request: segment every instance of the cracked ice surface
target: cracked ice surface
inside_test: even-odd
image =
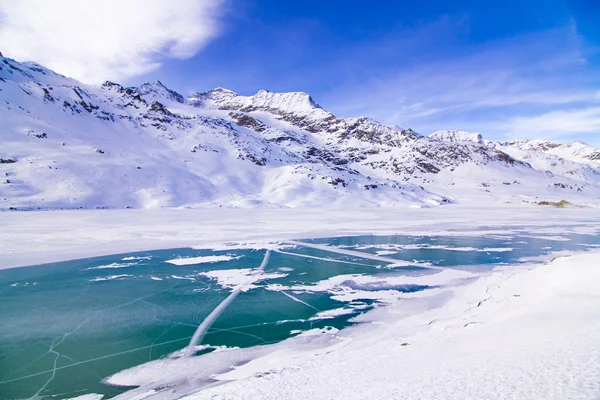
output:
[[[0,287],[6,307],[2,312],[1,346],[13,346],[5,351],[12,356],[0,360],[1,371],[12,371],[0,376],[0,391],[18,386],[28,394],[15,398],[56,393],[55,388],[74,384],[69,379],[74,371],[87,379],[85,386],[88,390],[113,396],[125,390],[101,385],[101,380],[121,369],[141,364],[137,372],[144,371],[144,362],[172,354],[176,356],[187,343],[194,330],[227,294],[222,288],[230,289],[251,276],[264,252],[246,243],[241,250],[227,245],[221,251],[182,249],[139,254],[107,256],[96,259],[21,269],[27,279],[16,279],[9,269],[0,274]],[[335,238],[320,242],[318,249],[297,244],[277,247],[263,276],[257,275],[251,289],[242,293],[206,333],[207,346],[194,349],[205,354],[192,358],[223,360],[232,357],[240,363],[237,368],[220,372],[219,379],[250,373],[258,361],[272,360],[278,366],[280,353],[297,351],[286,338],[307,331],[327,337],[337,335],[343,343],[349,330],[336,331],[356,322],[383,321],[389,310],[381,304],[427,304],[420,311],[445,303],[448,291],[458,290],[478,277],[490,275],[489,269],[480,270],[480,262],[498,266],[535,256],[547,259],[557,252],[596,246],[592,239],[563,231],[562,236],[572,240],[547,240],[496,232],[484,238],[463,237]],[[233,257],[228,261],[177,266],[167,260],[219,256]],[[135,264],[126,267],[127,276],[115,279],[113,268],[95,268],[125,262]],[[186,390],[212,382],[201,374],[191,380]],[[454,250],[468,247],[483,249],[511,248],[512,251],[491,252]],[[165,394],[153,386],[140,389],[136,395],[142,396],[156,390],[156,396]],[[286,346],[255,350],[253,346],[286,342]],[[233,347],[242,347],[236,355],[215,355],[219,352],[234,351]],[[394,255],[375,253],[395,245]],[[319,350],[318,346],[305,348],[310,355]],[[404,265],[393,269],[387,268],[394,263]],[[460,263],[472,264],[467,270]],[[471,328],[476,321],[465,321]],[[71,398],[78,394],[74,387]]]

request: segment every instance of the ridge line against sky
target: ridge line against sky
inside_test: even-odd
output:
[[[335,0],[326,3],[310,0],[300,2],[221,0],[91,0],[84,2],[73,0],[0,0],[0,52],[19,61],[31,60],[90,84],[110,80],[133,85],[157,79],[183,94],[223,87],[248,95],[263,88],[273,91],[305,91],[326,109],[341,117],[365,116],[427,134],[437,130],[454,129],[480,132],[489,139],[538,138],[562,141],[581,140],[600,147],[600,59],[597,46],[600,41],[600,2],[589,0],[518,1],[506,0],[499,4],[469,0],[430,0],[419,3],[378,1],[359,6]]]

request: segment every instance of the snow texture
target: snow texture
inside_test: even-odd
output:
[[[251,96],[243,96],[222,88],[185,97],[158,81],[127,88],[111,81],[94,87],[60,75],[40,65],[0,57],[0,175],[0,210],[100,208],[240,207],[244,208],[319,207],[433,207],[456,202],[477,204],[514,202],[525,203],[566,200],[577,205],[596,205],[600,196],[600,151],[579,142],[567,145],[541,141],[514,141],[495,143],[485,140],[479,134],[456,131],[441,131],[427,137],[408,129],[384,125],[365,117],[339,118],[320,107],[306,92],[274,93],[263,89]]]
[[[422,310],[416,301],[401,303],[387,308],[385,317],[367,331],[341,332],[335,334],[340,340],[349,336],[352,340],[344,346],[318,355],[308,353],[291,361],[281,354],[271,354],[254,361],[253,366],[215,376],[218,380],[233,381],[184,397],[189,400],[214,399],[333,399],[420,399],[429,398],[462,399],[503,398],[535,399],[596,398],[600,390],[600,352],[596,344],[600,338],[600,304],[597,294],[600,289],[600,271],[597,267],[599,252],[558,259],[549,264],[501,270],[468,285],[454,288],[451,298],[440,306]]]

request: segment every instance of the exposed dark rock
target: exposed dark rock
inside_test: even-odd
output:
[[[341,178],[337,177],[328,182],[330,184],[334,186],[342,185],[344,187],[348,186],[347,185],[347,183]]]
[[[208,146],[200,144],[194,146],[191,152],[195,153],[201,150],[207,152],[211,152],[218,153],[218,150],[212,148]]]
[[[42,89],[44,93],[44,100],[49,102],[53,102],[55,101],[54,97],[50,94],[49,90],[45,88],[42,88]]]
[[[340,166],[341,165],[348,165],[348,160],[339,157],[335,154],[327,150],[321,149],[315,147],[311,147],[302,155],[306,158],[311,162],[317,163],[320,162],[325,162]]]
[[[437,174],[441,171],[440,168],[439,168],[434,165],[430,163],[425,162],[421,160],[417,160],[417,168],[419,168],[422,172],[429,173]]]
[[[288,141],[292,142],[301,143],[301,141],[294,137],[290,136],[279,136],[281,137],[271,138],[273,139],[268,139],[268,141],[278,143],[280,143]]]
[[[262,122],[246,114],[242,113],[238,113],[230,112],[229,115],[235,122],[237,125],[249,128],[257,132],[264,132],[267,128]]]
[[[259,166],[265,166],[268,160],[264,157],[259,157],[249,153],[245,154],[241,154],[237,157],[242,160],[248,160]]]
[[[157,101],[155,101],[151,104],[150,109],[150,111],[173,117],[174,115],[169,111],[165,108],[163,104]]]

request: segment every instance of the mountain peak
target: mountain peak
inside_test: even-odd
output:
[[[502,146],[511,147],[526,151],[532,151],[548,153],[573,161],[583,163],[596,163],[600,162],[600,149],[595,148],[581,141],[576,141],[570,144],[566,144],[545,140],[512,139],[504,142],[498,143]]]
[[[463,131],[455,130],[443,130],[441,131],[437,131],[428,136],[430,138],[436,140],[442,141],[453,142],[466,142],[483,143],[484,139],[480,133]]]
[[[237,93],[228,89],[220,87],[218,87],[207,92],[198,92],[188,96],[187,100],[191,105],[202,108],[220,108],[220,105],[232,99],[239,97]]]
[[[304,92],[282,92],[280,93],[272,92],[262,89],[249,98],[253,107],[272,109],[287,113],[308,113],[316,109],[322,109],[319,105],[315,103],[311,96]]]
[[[184,103],[184,97],[180,94],[171,89],[166,86],[159,80],[155,80],[155,81],[151,83],[147,82],[141,85],[137,89],[138,92],[142,97],[149,98],[152,100],[168,100],[175,101],[179,103]]]
[[[585,149],[591,149],[598,150],[583,141],[574,141],[572,144],[573,147],[577,147]]]
[[[210,93],[216,93],[231,94],[236,96],[239,95],[235,92],[229,89],[221,87],[217,87],[209,92]]]
[[[266,111],[281,115],[293,115],[299,117],[309,117],[313,119],[333,118],[333,115],[323,109],[305,92],[272,92],[265,89],[261,89],[251,96],[242,96],[230,90],[219,87],[208,92],[200,93],[196,93],[188,97],[189,103],[197,107],[228,110],[251,111]]]

